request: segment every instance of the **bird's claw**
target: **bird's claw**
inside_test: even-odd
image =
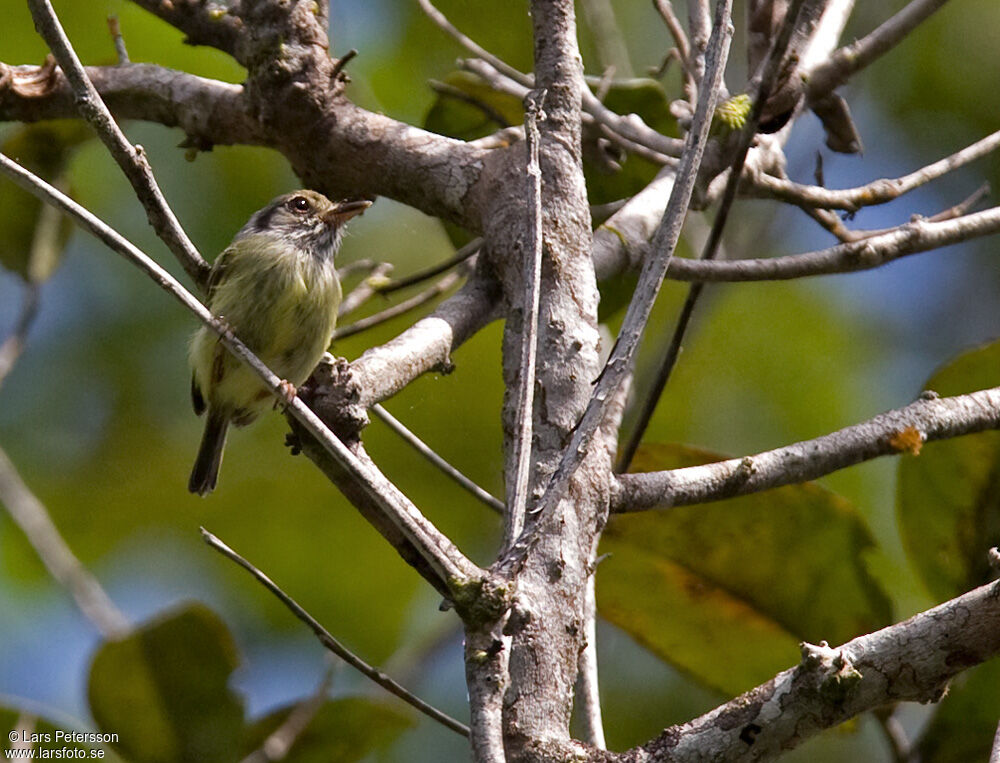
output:
[[[286,380],[282,380],[279,385],[278,394],[278,399],[275,404],[275,408],[282,407],[286,407],[291,405],[297,396],[297,389],[293,384]]]

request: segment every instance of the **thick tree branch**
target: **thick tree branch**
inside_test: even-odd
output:
[[[627,376],[631,373],[632,360],[668,266],[672,258],[689,205],[708,134],[727,58],[732,31],[729,0],[718,0],[706,71],[696,112],[664,217],[654,237],[652,247],[653,254],[646,262],[615,347],[601,375],[587,408],[574,430],[557,469],[549,481],[543,497],[535,508],[539,516],[506,555],[502,566],[507,569],[518,569],[552,518],[554,507],[565,495],[569,482],[588,452],[591,440],[605,418],[607,408],[613,401]]]
[[[581,126],[584,83],[572,0],[533,0],[531,10],[534,39],[535,87],[545,91],[544,118],[539,118],[538,160],[541,171],[542,258],[534,416],[531,442],[522,445],[532,450],[528,505],[535,501],[557,462],[571,430],[586,406],[599,368],[598,295],[591,254],[591,222],[582,165]],[[533,760],[532,745],[539,738],[568,739],[573,696],[583,644],[585,588],[598,531],[604,520],[618,409],[608,417],[614,423],[601,431],[585,464],[552,511],[554,522],[542,535],[531,560],[515,573],[510,571],[515,592],[508,618],[501,625],[495,656],[466,666],[470,695],[490,696],[498,676],[503,690],[501,749],[508,763]],[[529,313],[524,262],[535,241],[527,223],[532,213],[525,194],[524,147],[517,145],[492,157],[483,173],[491,180],[482,186],[484,217],[484,262],[501,278],[506,312],[503,345],[503,370],[506,389],[503,411],[506,484],[516,484],[515,439],[519,436],[515,393],[523,374],[520,351]]]
[[[888,232],[814,252],[760,259],[747,259],[723,261],[705,261],[676,258],[671,261],[667,276],[673,280],[717,282],[784,280],[825,274],[851,272],[879,267],[902,257],[931,250],[1000,232],[1000,206],[940,222],[916,219]]]
[[[592,763],[696,763],[707,760],[746,763],[772,760],[820,733],[862,713],[896,701],[936,702],[944,695],[948,683],[955,675],[1000,654],[1000,585],[994,581],[902,622],[837,646],[802,644],[802,663],[693,721],[666,729],[659,737],[644,745],[622,753],[611,753],[576,743],[539,743],[537,760],[552,763],[570,760]]]
[[[249,115],[241,86],[204,78],[151,64],[128,64],[113,67],[97,66],[84,67],[86,74],[117,120],[139,119],[183,129],[191,146],[205,148],[232,144],[261,145],[268,142],[263,130]],[[10,66],[0,63],[0,119],[25,122],[78,116],[73,93],[61,69],[49,64],[41,66]]]
[[[389,342],[369,349],[353,362],[339,361],[335,364],[321,364],[315,378],[314,406],[323,418],[352,425],[357,431],[366,424],[368,408],[393,396],[422,374],[436,369],[446,374],[454,369],[450,353],[487,324],[499,317],[499,290],[492,278],[477,272],[452,296],[445,300],[429,315],[418,321]]]
[[[690,723],[667,729],[657,740],[623,757],[630,761],[670,761],[674,763],[712,759],[737,762],[771,760],[820,733],[866,711],[894,701],[938,702],[953,676],[1000,653],[1000,588],[995,581],[900,623],[853,640],[837,648],[803,645],[803,660],[800,665]]]
[[[627,512],[708,502],[816,479],[837,470],[885,455],[897,455],[907,450],[896,437],[901,433],[917,433],[923,442],[952,438],[971,433],[1000,428],[1000,386],[963,395],[942,398],[930,391],[912,404],[827,435],[754,455],[698,466],[666,471],[620,475],[613,487],[612,512]]]
[[[190,147],[206,149],[216,144],[266,145],[284,153],[304,183],[334,198],[384,195],[476,231],[481,229],[480,211],[466,199],[479,178],[487,151],[479,146],[436,135],[360,108],[343,98],[328,80],[335,64],[322,54],[298,63],[296,79],[258,82],[248,91],[243,87],[144,64],[110,67],[86,67],[86,72],[113,113],[120,119],[140,119],[183,128]],[[50,67],[0,65],[0,120],[32,121],[76,115],[72,92],[60,71]],[[285,71],[292,64],[278,61],[276,68]]]

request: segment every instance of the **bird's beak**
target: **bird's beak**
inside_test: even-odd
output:
[[[371,206],[372,202],[368,200],[352,200],[337,203],[323,215],[324,222],[340,225],[344,223],[348,220],[364,212],[367,208]]]

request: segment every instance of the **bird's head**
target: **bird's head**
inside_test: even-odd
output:
[[[253,215],[240,233],[242,235],[262,235],[274,237],[321,260],[332,259],[339,247],[344,225],[353,217],[362,213],[373,202],[366,200],[353,200],[334,202],[322,194],[311,190],[298,190],[278,197]]]

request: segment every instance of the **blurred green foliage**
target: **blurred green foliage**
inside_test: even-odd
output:
[[[671,663],[730,696],[749,690],[796,661],[800,641],[840,643],[891,623],[890,603],[863,565],[875,542],[856,508],[830,492],[808,482],[710,504],[612,517],[599,550],[612,555],[598,569],[598,609],[604,616]],[[720,460],[724,457],[703,450],[667,445],[644,445],[638,450],[631,469],[638,472],[687,467]]]
[[[201,592],[213,609],[224,612],[235,641],[317,654],[321,648],[301,636],[301,625],[243,573],[202,546],[197,529],[204,524],[269,574],[341,639],[374,662],[449,628],[453,615],[434,612],[435,597],[303,458],[289,458],[282,442],[286,426],[278,414],[231,438],[218,492],[205,502],[188,495],[184,485],[200,429],[187,400],[186,342],[195,322],[141,275],[85,236],[73,234],[65,262],[43,289],[41,320],[0,397],[0,440],[78,554],[129,600],[157,610],[168,604],[161,590],[203,579]],[[1000,334],[1000,282],[992,240],[896,263],[883,272],[796,283],[711,286],[649,432],[649,441],[686,443],[729,453],[749,453],[821,434],[910,401],[932,369],[973,342]],[[994,130],[1000,102],[991,34],[1000,26],[1000,6],[990,0],[947,5],[906,43],[844,90],[857,113],[887,130],[865,134],[866,157],[830,163],[831,185],[846,186],[908,172]],[[797,519],[801,533],[819,532],[817,517],[827,517],[839,539],[860,616],[841,622],[836,604],[806,623],[791,616],[785,601],[762,597],[759,581],[739,579],[722,566],[726,599],[754,617],[776,648],[772,665],[793,664],[797,637],[837,639],[884,621],[887,607],[865,576],[866,565],[879,571],[878,584],[904,614],[931,598],[914,590],[912,564],[935,597],[949,596],[971,578],[944,576],[910,538],[906,558],[893,513],[892,460],[882,460],[822,480],[853,507],[810,485],[805,510],[780,491],[756,499],[764,541],[780,538],[766,526],[768,509]],[[461,49],[423,17],[413,1],[332,2],[334,53],[357,47],[349,93],[359,104],[420,125],[441,105],[426,80],[448,80]],[[186,163],[179,131],[132,123],[126,132],[145,146],[164,192],[197,245],[211,258],[254,210],[298,183],[281,157],[262,149],[218,147]],[[454,374],[425,376],[386,406],[439,452],[496,495],[502,495],[500,326],[494,324],[456,351]],[[726,695],[702,686],[694,669],[678,675],[610,626],[600,642],[610,740],[620,749],[709,708]],[[239,83],[242,69],[218,51],[182,45],[182,34],[124,0],[56,1],[55,6],[85,63],[111,62],[114,53],[104,16],[118,13],[130,57]],[[365,435],[369,450],[391,478],[468,554],[486,564],[498,546],[499,522],[374,422]],[[450,255],[450,242],[438,222],[384,199],[352,227],[341,260],[389,259],[400,276]],[[89,141],[74,154],[68,173],[77,198],[177,273],[181,272],[149,228],[126,182],[100,145]],[[458,0],[437,3],[455,24],[515,67],[531,69],[530,21],[525,1],[483,6]],[[807,219],[755,202],[738,207],[728,231],[729,257],[790,253],[793,227],[817,247],[829,244]],[[13,606],[7,623],[38,618],[38,641],[47,645],[53,637],[29,596],[48,579],[21,534],[0,518],[0,600]],[[602,577],[628,565],[623,583],[652,580],[646,592],[708,590],[659,549],[639,548],[615,529],[606,542],[616,550]],[[671,43],[650,4],[613,2],[637,72],[656,66]],[[876,731],[862,723],[860,735],[829,734],[789,756],[788,760],[888,759]],[[46,54],[21,0],[0,0],[5,25],[0,61],[39,64]],[[685,286],[666,284],[642,352],[633,394],[640,395],[671,332]],[[646,82],[634,92],[612,91],[616,108],[640,110],[667,133],[674,129],[664,104],[677,93],[676,68],[658,85]],[[438,660],[417,660],[412,670],[449,709],[464,704],[459,649]],[[992,156],[942,181],[943,194],[919,197],[919,212],[945,208],[988,179],[1000,188],[1000,159]],[[439,760],[434,740],[448,733],[422,719],[379,759]],[[635,189],[652,169],[632,158],[621,175],[588,174],[594,202],[612,200]],[[699,544],[725,555],[738,554],[727,506],[708,509]],[[398,333],[414,318],[405,317],[340,343],[334,350],[350,358]],[[947,739],[963,716],[960,702],[946,703],[927,740]],[[903,2],[862,6],[850,34],[861,35]],[[990,684],[977,673],[958,689],[996,722],[998,699],[967,688]],[[606,289],[602,315],[613,333],[621,317],[623,281]],[[32,698],[59,694],[50,687],[16,684],[0,672],[0,693]],[[788,576],[810,580],[807,542],[784,560]],[[287,700],[287,683],[277,682],[253,702],[269,710]],[[917,459],[904,458],[902,474],[936,458],[948,446],[935,444]],[[600,74],[586,27],[580,38],[588,74]],[[755,679],[748,674],[706,683],[729,693]],[[370,723],[391,737],[405,726],[389,713]],[[877,289],[897,298],[895,314],[881,313]],[[707,638],[697,660],[723,659]],[[905,218],[915,202],[906,197],[892,206]],[[319,729],[344,717],[324,708]],[[904,533],[927,532],[935,523],[904,525]],[[82,695],[67,711],[85,715]]]
[[[1000,432],[988,431],[928,445],[918,458],[902,458],[898,472],[897,509],[903,539],[918,574],[936,599],[947,599],[989,581],[995,575],[988,562],[987,551],[1000,543]],[[931,376],[924,387],[945,397],[1000,385],[1000,341],[964,353]]]
[[[163,616],[123,638],[106,643],[97,651],[91,667],[88,691],[90,707],[99,730],[118,737],[113,747],[130,760],[145,763],[169,763],[173,761],[229,761],[241,740],[243,725],[243,703],[227,686],[231,674],[238,664],[237,650],[223,622],[207,608],[197,605]]]

